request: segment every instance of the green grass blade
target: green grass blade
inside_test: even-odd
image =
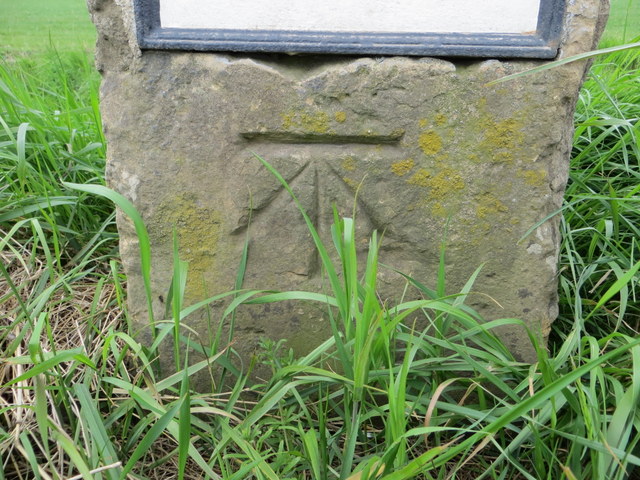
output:
[[[52,435],[56,441],[62,448],[81,475],[84,480],[95,480],[85,460],[72,439],[68,437],[66,433],[55,429]]]
[[[189,453],[189,448],[191,445],[191,406],[190,385],[188,371],[186,367],[189,366],[185,357],[185,367],[183,370],[183,376],[180,391],[180,396],[181,406],[179,410],[178,447],[178,480],[184,480],[186,467]]]
[[[140,458],[141,458],[152,448],[153,444],[166,429],[169,424],[173,421],[177,413],[183,402],[182,398],[176,402],[173,406],[157,419],[153,426],[149,430],[140,441],[135,449],[130,456],[121,473],[120,478],[124,480]]]
[[[616,46],[588,52],[572,56],[559,60],[547,63],[538,67],[514,74],[505,76],[499,79],[487,83],[488,86],[508,81],[525,76],[537,73],[563,65],[574,62],[588,59],[602,55],[628,50],[635,49],[640,47],[640,42],[635,42],[624,45]]]
[[[64,351],[59,351],[51,357],[35,365],[23,374],[7,382],[4,386],[7,387],[34,377],[38,375],[52,371],[54,367],[64,362],[75,361],[82,363],[93,369],[96,368],[92,361],[87,357],[81,353],[81,348]],[[12,360],[15,361],[16,357]]]
[[[321,262],[329,279],[332,290],[342,314],[346,317],[346,298],[336,271],[326,249],[323,244],[315,227],[292,190],[284,179],[268,162],[258,155],[254,153],[256,157],[265,167],[281,184],[289,194],[298,208],[314,241],[315,246],[321,259]]]
[[[101,415],[97,409],[96,403],[89,393],[87,386],[81,383],[78,383],[73,386],[73,390],[80,404],[80,413],[82,417],[88,424],[89,428],[88,432],[94,440],[95,445],[100,449],[99,454],[105,465],[112,465],[119,461],[117,453],[103,420]],[[120,477],[120,469],[108,469],[106,474],[109,479],[116,480]]]
[[[150,274],[151,268],[151,251],[148,233],[146,227],[142,218],[132,203],[122,195],[106,187],[99,185],[85,185],[63,182],[63,184],[68,188],[86,192],[106,198],[115,204],[133,221],[139,244],[141,264],[141,271],[147,302],[149,321],[152,331],[152,335],[155,335],[155,323],[153,312]]]
[[[640,268],[640,260],[635,265],[626,272],[623,276],[619,277],[613,285],[611,285],[596,304],[592,310],[585,318],[585,322],[599,309],[633,279]]]

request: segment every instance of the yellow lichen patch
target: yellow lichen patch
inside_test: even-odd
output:
[[[428,195],[432,198],[440,199],[451,193],[464,189],[465,183],[460,174],[453,169],[449,168],[445,168],[437,173],[436,175],[428,179],[427,186],[431,189]]]
[[[161,230],[158,234],[159,238],[172,239],[174,226],[177,232],[179,243],[179,257],[189,263],[189,273],[187,279],[185,298],[187,302],[202,300],[206,293],[206,284],[205,279],[212,275],[214,268],[215,257],[221,229],[221,216],[218,211],[198,204],[195,196],[184,193],[169,198],[160,204],[158,213],[163,219]]]
[[[434,155],[438,153],[442,148],[442,141],[440,136],[434,131],[430,130],[423,133],[419,136],[419,140],[418,142],[421,149],[426,155]]]
[[[344,158],[341,165],[344,170],[350,171],[354,171],[356,168],[356,161],[353,157],[349,156]]]
[[[410,158],[396,162],[391,165],[391,170],[395,175],[399,176],[403,176],[409,172],[413,168],[415,164],[414,160],[411,158]]]
[[[429,123],[428,119],[424,118],[419,120],[419,124],[420,128],[426,128],[429,124]]]
[[[478,202],[476,208],[476,213],[477,217],[482,218],[490,217],[498,214],[508,212],[508,207],[498,199],[494,195],[490,193],[485,193],[478,198]]]
[[[335,121],[339,123],[343,123],[345,122],[347,117],[346,112],[342,111],[337,111],[339,112],[335,112],[334,117]]]
[[[342,179],[344,183],[354,190],[357,190],[359,185],[356,181],[348,177],[343,177]]]
[[[280,114],[283,120],[282,123],[282,127],[287,130],[293,128],[293,127],[298,125],[298,122],[295,121],[295,113],[292,112],[288,113]]]
[[[425,169],[419,169],[412,177],[407,180],[407,183],[411,185],[415,185],[424,187],[428,187],[430,179],[431,174]]]
[[[505,149],[513,149],[519,147],[523,140],[524,136],[522,130],[523,124],[512,118],[497,122],[494,121],[488,122],[483,142],[483,146],[494,149],[498,148]]]
[[[449,168],[444,168],[433,175],[425,169],[419,169],[412,177],[407,180],[407,184],[429,188],[428,199],[439,201],[465,188],[465,182],[461,175],[453,169]]]
[[[447,209],[442,204],[441,202],[434,202],[431,208],[431,212],[433,216],[443,217],[447,217],[448,215]]]
[[[517,177],[524,179],[525,183],[531,186],[542,186],[545,184],[547,177],[547,171],[540,169],[538,170],[521,170],[517,172]]]
[[[329,119],[328,115],[324,112],[315,112],[317,113],[308,114],[306,113],[301,115],[301,124],[303,129],[309,132],[316,133],[326,133],[329,129]]]
[[[438,113],[435,117],[435,121],[436,125],[440,126],[444,125],[447,121],[447,117],[443,114],[442,113]]]
[[[318,134],[327,133],[329,130],[329,116],[324,112],[318,111],[320,112],[308,112],[302,113],[290,112],[281,114],[282,120],[282,128],[286,130],[297,128],[304,130],[305,132]]]
[[[513,164],[514,160],[514,156],[512,152],[513,151],[500,151],[493,153],[491,156],[492,160],[496,163],[500,163]]]

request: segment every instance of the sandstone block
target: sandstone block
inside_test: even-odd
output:
[[[492,80],[539,65],[539,61],[513,61],[386,57],[252,55],[153,51],[140,51],[136,46],[130,0],[89,0],[99,35],[97,62],[103,76],[102,111],[108,146],[108,183],[133,201],[146,221],[152,243],[154,304],[157,317],[163,314],[172,271],[172,230],[177,229],[183,259],[188,261],[187,304],[233,288],[246,231],[250,229],[249,259],[244,286],[248,288],[323,291],[322,270],[309,233],[289,195],[255,158],[254,152],[269,161],[289,182],[328,245],[333,203],[347,217],[355,207],[359,235],[363,250],[373,229],[383,234],[381,261],[427,284],[434,282],[446,226],[448,293],[455,293],[479,265],[483,267],[468,302],[486,318],[513,317],[523,319],[538,336],[545,338],[557,313],[558,217],[568,173],[573,130],[573,111],[587,64],[573,63],[505,83],[486,85]],[[330,335],[325,310],[319,306],[279,304],[244,309],[238,318],[235,347],[245,356],[252,354],[261,336],[286,339],[301,354]],[[560,58],[594,48],[604,22],[605,3],[597,0],[568,1]],[[127,273],[131,314],[142,323],[147,319],[135,234],[127,219],[120,216],[121,253]],[[531,361],[535,355],[524,332],[514,327],[502,330],[502,338],[519,358]],[[381,290],[392,303],[398,300],[404,283],[392,270],[380,269]],[[203,314],[188,321],[206,344],[208,332],[216,330]]]

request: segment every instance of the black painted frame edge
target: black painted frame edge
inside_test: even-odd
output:
[[[162,28],[160,23],[159,0],[133,0],[137,38],[141,49],[270,53],[376,54],[388,55],[523,58],[551,59],[557,56],[562,30],[566,0],[541,0],[537,32],[531,35],[515,34],[446,34],[426,33],[422,34],[354,33],[323,31],[306,32],[266,30],[262,31],[209,29],[176,29]]]

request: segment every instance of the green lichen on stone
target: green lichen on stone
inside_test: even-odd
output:
[[[424,187],[429,187],[429,182],[431,175],[426,169],[419,169],[412,177],[407,180],[407,184],[414,185]]]
[[[413,168],[415,164],[414,160],[411,158],[410,158],[396,162],[391,165],[391,170],[395,175],[399,176],[403,176],[409,172]]]
[[[418,143],[421,149],[425,155],[434,155],[438,153],[442,148],[442,139],[434,130],[430,130],[422,133],[419,137]]]
[[[492,194],[490,193],[485,193],[477,198],[476,214],[478,218],[492,217],[498,214],[505,213],[508,211],[508,207]]]
[[[339,112],[335,112],[334,117],[335,121],[339,123],[343,123],[345,122],[347,117],[346,112],[342,111],[337,111]]]
[[[517,172],[517,177],[524,179],[525,183],[528,185],[536,187],[540,187],[544,185],[547,179],[547,172],[541,169],[535,170],[530,170],[522,169]]]
[[[356,160],[351,156],[349,156],[344,158],[341,165],[344,170],[350,171],[354,171],[356,168]]]
[[[429,125],[429,120],[425,118],[421,118],[423,119],[420,119],[418,123],[419,123],[420,128],[422,128],[423,129],[428,127]]]
[[[436,125],[441,126],[442,126],[447,123],[447,118],[444,114],[440,113],[437,113],[435,117],[435,121]]]

